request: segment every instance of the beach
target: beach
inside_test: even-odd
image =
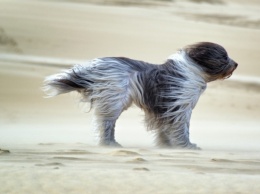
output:
[[[100,0],[82,1],[59,0],[55,1],[5,0],[0,2],[0,181],[0,193],[149,193],[237,193],[258,193],[260,189],[260,68],[259,64],[260,20],[260,2],[253,0],[245,2],[237,0],[193,1],[130,1],[118,0],[104,1]],[[200,99],[192,114],[190,132],[191,141],[197,144],[202,150],[190,150],[158,149],[154,143],[154,134],[147,131],[144,122],[144,113],[134,105],[120,116],[116,126],[116,139],[123,147],[118,149],[97,146],[97,134],[92,128],[92,113],[88,106],[78,101],[79,95],[75,93],[67,94],[51,98],[44,98],[45,94],[41,91],[43,81],[46,76],[57,73],[76,64],[98,57],[109,56],[122,56],[154,63],[162,63],[172,54],[184,46],[198,41],[207,41],[219,43],[225,47],[229,54],[239,65],[230,79],[209,83],[207,89]]]

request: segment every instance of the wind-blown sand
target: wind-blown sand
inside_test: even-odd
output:
[[[260,82],[259,53],[260,31],[260,9],[258,1],[205,1],[198,3],[191,1],[125,1],[121,0],[107,1],[80,1],[30,1],[8,0],[0,2],[0,155],[0,193],[146,193],[258,193],[260,189]],[[161,149],[157,149],[153,144],[153,134],[147,132],[143,123],[143,112],[135,107],[123,113],[117,124],[116,131],[117,140],[125,147],[121,148],[104,148],[95,145],[95,134],[91,128],[91,112],[87,113],[88,107],[78,103],[76,94],[69,94],[50,99],[45,99],[41,90],[42,82],[45,76],[55,73],[75,63],[101,56],[125,56],[156,63],[160,63],[182,46],[199,41],[210,41],[222,44],[240,65],[230,80],[211,83],[194,110],[191,122],[191,140],[204,149],[200,151]]]

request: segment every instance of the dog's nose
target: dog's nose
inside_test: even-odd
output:
[[[229,64],[233,66],[235,67],[233,68],[237,68],[238,64],[233,60],[230,58],[229,59]]]

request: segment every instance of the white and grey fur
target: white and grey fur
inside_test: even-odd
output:
[[[214,43],[202,42],[185,47],[173,55],[169,57],[165,63],[158,65],[122,57],[112,57],[98,58],[90,61],[84,64],[76,65],[70,69],[58,74],[47,77],[44,82],[44,90],[50,97],[60,94],[75,91],[81,93],[83,102],[90,102],[95,114],[95,120],[100,139],[99,144],[109,146],[121,146],[116,142],[114,133],[116,121],[122,112],[134,103],[145,111],[145,119],[148,129],[156,132],[156,141],[159,146],[164,147],[183,148],[198,149],[198,147],[190,142],[189,133],[189,128],[192,111],[196,104],[200,96],[206,88],[208,82],[229,77],[238,65],[228,56],[224,48]]]

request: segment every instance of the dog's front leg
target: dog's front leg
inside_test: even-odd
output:
[[[173,134],[172,142],[172,146],[178,148],[191,149],[200,150],[200,148],[195,144],[190,142],[189,131],[189,121],[187,121],[187,122],[179,126],[178,128],[174,129],[176,131]]]
[[[200,149],[197,145],[190,142],[189,133],[189,122],[183,123],[179,122],[175,122],[172,124],[167,125],[164,127],[157,131],[156,140],[157,146],[164,148],[168,148],[193,149]]]
[[[190,120],[192,111],[191,109],[188,111],[186,111],[185,115],[183,115],[181,120],[174,121],[174,122],[171,128],[167,134],[168,134],[168,140],[169,138],[171,142],[171,146],[174,148],[194,149],[199,150],[200,148],[195,144],[190,142],[189,132],[190,122]]]
[[[178,148],[191,149],[199,150],[200,148],[195,144],[190,142],[189,131],[189,121],[188,121],[184,123],[180,122],[178,122],[174,123],[170,133],[167,134],[169,134],[169,138],[171,142],[171,146],[174,148]]]

